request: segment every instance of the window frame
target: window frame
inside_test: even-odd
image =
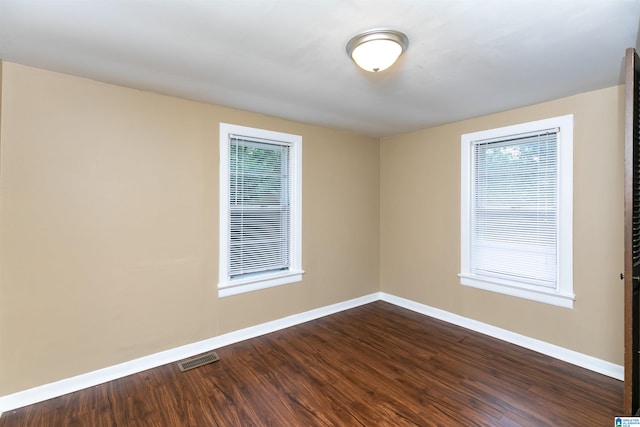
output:
[[[218,297],[224,297],[287,284],[301,281],[303,273],[302,264],[302,137],[297,135],[249,127],[224,123],[220,123],[219,143],[220,147],[219,196],[220,203],[219,210],[219,266]],[[229,224],[230,210],[230,144],[232,135],[241,137],[259,142],[277,145],[285,145],[289,147],[290,205],[289,246],[290,256],[288,269],[263,273],[257,273],[241,277],[231,278],[229,273],[230,253],[230,229]]]
[[[461,269],[459,276],[461,285],[472,287],[558,306],[572,309],[575,298],[573,290],[573,114],[561,116],[498,128],[463,134],[461,138]],[[555,289],[506,279],[474,274],[471,271],[471,263],[472,249],[471,244],[473,197],[473,181],[475,173],[473,159],[474,146],[476,142],[488,140],[507,140],[518,135],[542,131],[554,128],[559,128],[557,143],[558,178],[557,199],[558,218],[557,231],[557,268]]]

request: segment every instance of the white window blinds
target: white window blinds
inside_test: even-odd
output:
[[[558,128],[545,131],[493,140],[475,141],[473,145],[473,159],[471,225],[471,274],[510,280],[555,289],[557,281],[558,199]]]
[[[290,226],[291,222],[289,161],[290,149],[289,145],[231,136],[229,140],[230,145],[229,208],[229,262],[228,271],[230,279],[257,273],[287,270],[290,265]]]

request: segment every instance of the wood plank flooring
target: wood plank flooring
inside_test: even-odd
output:
[[[622,382],[574,366],[531,351],[379,301],[270,334],[218,349],[221,361],[182,373],[174,363],[3,414],[0,420],[0,427],[37,426],[431,426],[612,426],[614,416],[622,414]]]

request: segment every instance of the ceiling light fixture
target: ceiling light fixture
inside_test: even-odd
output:
[[[347,44],[346,49],[348,54],[360,68],[370,72],[378,72],[386,69],[393,65],[398,58],[408,48],[408,39],[406,35],[401,32],[390,29],[374,29],[359,34],[352,38]]]

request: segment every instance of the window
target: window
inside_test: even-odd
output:
[[[220,123],[220,240],[219,293],[221,297],[299,281],[303,273],[301,266],[301,146],[302,140],[300,136]]]
[[[572,174],[573,116],[569,115],[550,119],[462,135],[461,142],[461,284],[565,307],[572,308],[574,299],[572,279]]]

